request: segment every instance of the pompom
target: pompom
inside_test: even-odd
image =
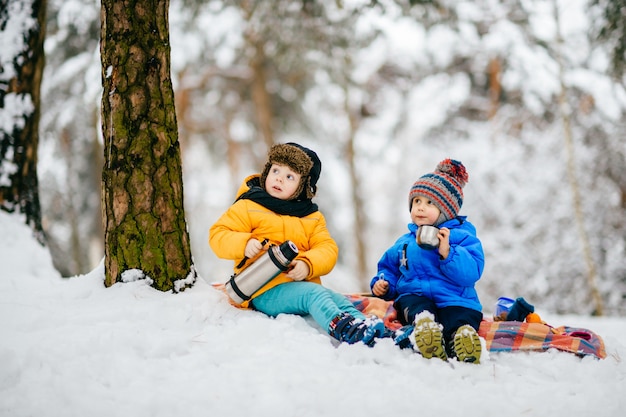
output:
[[[438,164],[434,172],[440,172],[445,174],[455,179],[459,183],[461,187],[464,187],[468,181],[469,177],[465,167],[460,161],[449,159],[445,159]]]

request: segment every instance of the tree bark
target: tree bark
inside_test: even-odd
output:
[[[102,177],[102,199],[105,248],[105,286],[126,280],[123,273],[130,270],[141,270],[141,277],[148,277],[153,280],[153,287],[163,291],[179,291],[194,283],[196,275],[192,260],[183,204],[182,170],[173,92],[170,71],[170,52],[168,18],[169,0],[103,0],[101,7],[101,48],[103,92],[102,101],[102,125],[105,159]]]
[[[43,47],[45,32],[46,0],[19,1],[10,0],[1,2],[6,5],[0,8],[0,44],[23,46],[13,58],[11,62],[0,62],[0,110],[13,122],[8,125],[0,122],[0,209],[11,213],[15,212],[25,214],[25,222],[33,231],[35,238],[43,245],[45,242],[42,226],[37,169],[38,154],[40,103],[40,87],[45,58]],[[14,40],[13,26],[8,24],[8,19],[20,19],[24,26],[23,30]]]

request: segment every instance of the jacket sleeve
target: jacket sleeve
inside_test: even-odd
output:
[[[370,290],[377,281],[384,278],[389,284],[389,290],[382,298],[386,300],[394,300],[397,296],[397,283],[400,276],[400,272],[398,267],[399,263],[397,244],[395,244],[384,253],[378,263],[377,275],[370,281]]]
[[[252,236],[252,226],[247,212],[245,200],[240,200],[233,204],[213,225],[209,231],[209,244],[211,248],[218,257],[224,259],[239,260],[243,258],[246,243]]]
[[[440,262],[441,270],[445,277],[455,284],[461,286],[473,286],[481,277],[484,267],[484,252],[480,241],[475,235],[461,231],[455,237],[456,242],[451,243],[450,253],[448,257]]]
[[[309,249],[299,253],[296,259],[304,261],[308,266],[310,271],[307,279],[326,275],[332,271],[338,259],[338,246],[328,230],[324,216],[318,211],[319,217],[312,232],[309,237]]]

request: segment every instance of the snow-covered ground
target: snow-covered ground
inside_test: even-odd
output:
[[[210,416],[339,416],[368,415],[421,416],[623,416],[626,410],[626,318],[598,318],[552,315],[546,311],[536,310],[551,324],[590,328],[604,338],[608,355],[604,361],[561,352],[485,354],[480,365],[425,360],[414,353],[399,350],[387,339],[370,348],[363,345],[335,345],[311,320],[285,315],[272,320],[256,312],[237,310],[228,303],[224,296],[201,278],[194,287],[179,294],[161,293],[142,280],[103,288],[103,266],[83,276],[63,278],[53,268],[48,252],[36,244],[20,218],[0,212],[0,417],[64,417],[131,416],[135,417]]]

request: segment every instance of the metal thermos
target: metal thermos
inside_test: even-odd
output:
[[[298,255],[298,249],[293,242],[288,240],[279,245],[273,245],[260,257],[250,266],[238,274],[234,274],[225,285],[225,289],[229,297],[238,304],[240,304],[250,299],[252,295],[268,282],[275,277],[288,269],[291,262]]]

